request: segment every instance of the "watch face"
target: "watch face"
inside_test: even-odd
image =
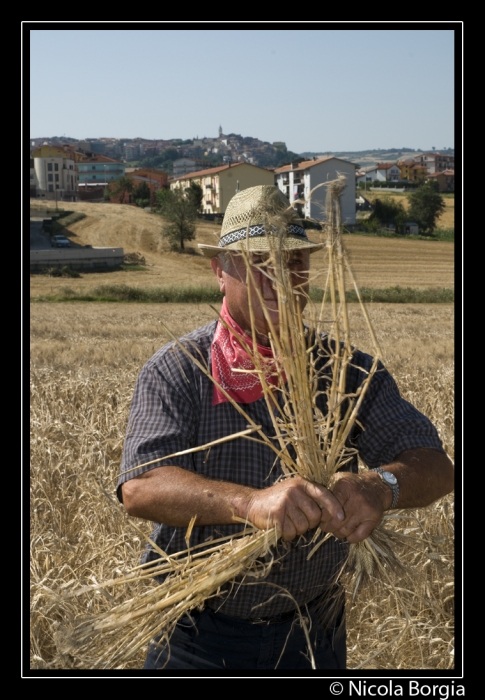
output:
[[[389,472],[385,471],[384,471],[382,475],[384,479],[387,483],[392,484],[392,485],[397,484],[397,479],[395,475]]]

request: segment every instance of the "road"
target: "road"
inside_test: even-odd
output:
[[[30,219],[30,250],[51,250],[50,237],[42,232],[42,227],[43,219]]]

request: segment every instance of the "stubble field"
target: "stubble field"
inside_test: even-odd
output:
[[[175,285],[202,285],[216,288],[216,284],[208,260],[198,253],[197,243],[216,245],[221,227],[211,222],[198,222],[196,239],[188,244],[186,255],[170,251],[161,235],[162,223],[160,216],[129,205],[78,203],[65,203],[65,208],[85,214],[85,218],[69,226],[68,235],[74,245],[121,246],[126,253],[137,252],[145,257],[147,265],[145,270],[85,274],[79,279],[52,278],[41,275],[31,276],[31,298],[54,294],[66,287],[85,293],[94,287],[105,284],[125,284],[136,287],[163,287]],[[437,287],[454,288],[454,245],[448,242],[367,237],[349,234],[343,237],[355,278],[360,287],[384,288],[397,286],[418,288]],[[315,271],[322,270],[323,274],[315,274],[312,280],[313,286],[324,287],[325,253],[321,251],[312,255],[312,267]],[[311,231],[309,237],[317,243],[321,234]]]
[[[207,260],[197,254],[196,243],[213,243],[221,228],[211,223],[199,224],[193,248],[185,256],[169,251],[160,236],[160,217],[129,206],[74,203],[65,206],[86,213],[86,218],[72,225],[71,240],[81,245],[118,245],[146,256],[147,268],[143,271],[84,274],[80,280],[31,276],[31,595],[31,668],[36,669],[93,669],[109,652],[102,636],[94,637],[90,658],[64,652],[59,635],[71,618],[106,610],[122,599],[138,595],[142,589],[138,583],[129,590],[93,593],[66,601],[56,597],[73,582],[101,583],[137,565],[150,524],[127,517],[114,496],[130,402],[137,375],[144,362],[170,337],[162,323],[178,336],[212,320],[216,312],[204,304],[37,303],[35,299],[67,287],[80,291],[103,284],[127,284],[131,286],[215,285]],[[417,536],[420,545],[401,553],[410,570],[397,581],[397,589],[382,583],[348,602],[348,665],[350,669],[450,669],[454,667],[453,499],[452,494],[426,509],[407,514],[398,526]],[[395,377],[402,394],[435,422],[448,455],[454,458],[454,385],[453,306],[442,304],[370,304],[369,311],[387,365]],[[453,244],[346,236],[345,241],[359,286],[453,287]],[[372,350],[365,327],[356,305],[349,305],[353,343],[363,350]],[[137,669],[143,666],[143,653],[138,653],[123,669]],[[313,269],[324,269],[320,252],[312,256]]]
[[[31,304],[31,571],[32,581],[31,636],[31,668],[93,668],[107,651],[101,635],[94,639],[91,658],[62,653],[53,640],[70,617],[103,611],[121,600],[140,593],[140,583],[131,590],[89,595],[61,603],[54,597],[70,582],[100,583],[137,565],[145,538],[151,529],[148,523],[127,518],[115,502],[114,494],[130,402],[139,368],[169,338],[160,321],[178,335],[214,319],[215,313],[208,307],[182,304]],[[420,548],[403,553],[411,574],[398,579],[399,593],[382,584],[349,602],[348,630],[349,668],[376,669],[451,669],[454,664],[453,603],[453,497],[449,496],[425,510],[408,514],[401,526],[419,537]],[[453,415],[453,308],[449,305],[372,305],[369,310],[388,368],[393,372],[403,395],[434,421],[450,457],[454,456]],[[350,306],[354,343],[369,350],[365,327],[355,305]],[[137,654],[125,669],[142,668],[144,654]]]

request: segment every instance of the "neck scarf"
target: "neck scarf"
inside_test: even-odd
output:
[[[243,338],[245,344],[252,352],[253,346],[252,338],[230,317],[224,298],[220,316],[225,323],[218,322],[212,343],[211,352],[212,375],[215,380],[212,406],[229,401],[218,387],[220,386],[238,403],[247,404],[259,400],[263,395],[263,391],[258,373],[250,373],[256,368],[249,355],[239,341],[238,337]],[[256,346],[263,367],[268,370],[265,375],[265,381],[272,386],[278,386],[278,378],[272,349],[258,344]],[[247,370],[242,372],[232,370]]]

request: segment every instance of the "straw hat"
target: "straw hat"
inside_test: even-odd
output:
[[[277,186],[261,185],[239,191],[229,202],[224,217],[218,246],[199,244],[199,248],[206,257],[214,257],[224,250],[268,251],[276,241],[284,249],[304,248],[314,252],[323,247],[322,243],[316,244],[309,241],[301,220]]]

